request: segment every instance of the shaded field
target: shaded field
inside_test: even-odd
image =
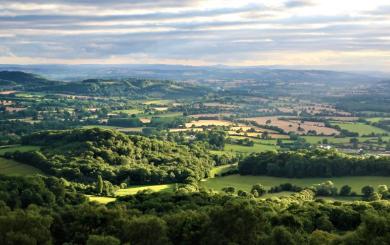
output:
[[[344,185],[348,185],[351,186],[352,190],[358,193],[360,193],[362,187],[366,185],[371,185],[375,188],[379,185],[383,184],[390,185],[390,177],[370,176],[337,177],[329,178],[303,178],[299,179],[293,178],[285,178],[265,176],[251,176],[232,175],[228,176],[208,179],[206,181],[200,182],[202,186],[213,189],[217,191],[221,191],[221,189],[228,186],[232,186],[239,190],[250,191],[251,187],[255,184],[260,183],[268,189],[273,186],[285,183],[291,183],[303,187],[311,186],[317,184],[330,180],[339,188]]]
[[[13,146],[0,148],[0,156],[4,155],[7,152],[13,152],[17,151],[24,152],[32,151],[40,149],[40,147],[38,146],[30,146],[26,145],[22,146],[18,145],[17,146]]]
[[[34,167],[11,160],[3,158],[0,157],[0,174],[8,175],[13,176],[29,175],[38,174],[43,174],[40,170]]]

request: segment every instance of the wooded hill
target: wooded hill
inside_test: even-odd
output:
[[[209,155],[204,147],[196,144],[189,146],[184,146],[171,142],[166,142],[139,136],[128,136],[116,131],[95,128],[93,129],[81,129],[62,131],[47,131],[33,134],[22,139],[23,144],[42,146],[40,151],[8,154],[7,157],[12,158],[24,163],[37,167],[47,174],[65,178],[70,181],[88,184],[95,183],[99,177],[116,185],[124,184],[150,184],[173,183],[188,183],[195,182],[207,176],[214,162]]]
[[[0,71],[0,90],[17,90],[37,92],[44,92],[59,93],[92,96],[122,96],[136,98],[148,97],[169,98],[176,97],[197,96],[206,95],[210,90],[207,88],[197,85],[193,85],[186,83],[179,83],[167,80],[157,80],[133,78],[121,79],[91,79],[80,81],[71,82],[51,81],[30,73],[7,71]]]

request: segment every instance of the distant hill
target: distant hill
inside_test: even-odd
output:
[[[34,86],[38,85],[42,86],[43,85],[51,85],[56,83],[56,82],[48,80],[48,79],[42,77],[35,74],[22,72],[18,71],[0,71],[0,85],[21,85],[25,86],[34,85]]]
[[[43,75],[52,79],[63,80],[81,80],[90,78],[111,79],[121,79],[131,77],[180,81],[193,81],[207,85],[214,81],[229,82],[236,80],[252,80],[258,82],[275,82],[279,81],[292,82],[328,83],[342,85],[346,83],[369,83],[386,79],[386,74],[369,72],[363,73],[344,72],[325,70],[301,69],[293,69],[277,67],[264,67],[260,66],[248,67],[224,66],[196,66],[174,65],[155,65],[129,64],[127,65],[32,65],[28,66],[24,65],[0,65],[0,70],[9,70],[29,72]]]
[[[186,83],[179,83],[167,80],[141,79],[136,78],[116,79],[89,79],[81,81],[70,82],[56,81],[52,81],[34,74],[15,71],[0,71],[0,90],[11,89],[26,91],[59,93],[79,95],[96,96],[129,96],[134,98],[151,97],[165,98],[192,96],[201,96],[206,94],[211,90],[203,86]]]

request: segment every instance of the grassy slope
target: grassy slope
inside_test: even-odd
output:
[[[283,178],[264,176],[250,176],[230,175],[230,176],[208,179],[202,182],[203,186],[219,191],[224,187],[228,186],[232,186],[238,189],[249,191],[253,184],[259,183],[263,185],[267,188],[288,182],[302,187],[311,185],[321,183],[325,181],[330,180],[339,188],[342,186],[347,184],[351,186],[353,191],[360,193],[361,188],[366,185],[371,185],[375,187],[381,184],[385,184],[390,185],[390,177],[365,176],[359,177],[345,177],[323,178],[311,178],[295,179]]]
[[[160,191],[171,191],[173,190],[175,185],[173,184],[161,184],[163,185],[158,185],[140,186],[135,186],[124,189],[121,189],[116,192],[115,195],[120,196],[132,195],[137,193],[137,192],[145,190]]]
[[[11,160],[3,158],[0,158],[0,174],[16,176],[24,175],[43,174],[40,170],[28,165],[24,164]]]
[[[360,137],[362,135],[372,134],[371,133],[379,134],[388,133],[388,132],[382,129],[369,125],[368,125],[361,123],[335,123],[335,125],[337,125],[341,127],[343,129],[345,129],[349,131],[359,133]]]
[[[14,152],[16,151],[25,152],[37,150],[41,147],[35,146],[9,146],[11,147],[6,147],[0,148],[0,156],[7,152]]]
[[[254,144],[254,146],[245,146],[229,144],[226,144],[225,147],[225,151],[229,152],[231,151],[244,153],[261,152],[267,151],[274,150],[278,149],[278,146],[274,145],[268,145],[258,144]]]

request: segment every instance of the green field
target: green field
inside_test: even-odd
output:
[[[306,141],[307,143],[312,144],[318,144],[319,141],[323,142],[322,141],[323,139],[327,139],[329,144],[346,144],[350,143],[350,139],[353,137],[346,137],[340,138],[328,136],[302,136]],[[357,137],[359,140],[359,142],[376,142],[378,141],[378,137]],[[386,141],[390,139],[390,136],[383,136],[381,139]]]
[[[88,125],[86,126],[82,126],[83,129],[100,128],[105,129],[119,129],[123,127],[114,126],[102,125]]]
[[[112,197],[104,197],[100,196],[86,195],[88,197],[89,201],[93,202],[97,202],[101,204],[106,204],[112,202],[116,200],[116,198]]]
[[[349,137],[339,138],[328,136],[302,136],[306,141],[307,143],[312,144],[316,144],[320,141],[322,142],[323,139],[327,139],[329,143],[334,144],[343,144],[351,142]]]
[[[172,191],[174,188],[175,184],[160,184],[162,185],[158,185],[140,186],[135,186],[123,189],[121,189],[115,192],[116,197],[117,196],[120,196],[133,195],[140,191],[147,190],[156,191],[154,192],[165,191]]]
[[[166,100],[163,99],[159,100],[145,100],[141,101],[142,103],[146,105],[150,105],[154,104],[155,105],[167,105],[174,102],[174,100]]]
[[[38,169],[28,165],[17,162],[16,161],[3,158],[0,158],[0,174],[8,175],[13,176],[29,175],[38,174],[42,174],[42,172]]]
[[[111,112],[114,113],[122,113],[131,115],[134,114],[138,114],[143,113],[143,110],[137,109],[128,109],[126,110],[115,110]]]
[[[390,120],[390,118],[388,117],[375,117],[371,118],[365,118],[365,120],[371,122],[371,123],[375,123],[383,120]]]
[[[224,150],[224,151],[229,152],[251,153],[254,152],[262,152],[274,150],[277,150],[279,147],[275,145],[253,144],[255,145],[251,146],[246,146],[230,144],[226,144]]]
[[[221,174],[233,169],[237,168],[237,164],[233,164],[235,165],[225,165],[214,167],[210,172],[210,177],[212,178],[217,174]]]
[[[161,112],[163,113],[158,113],[150,115],[139,115],[139,117],[147,118],[158,117],[162,117],[160,118],[167,117],[174,117],[183,116],[183,113],[181,112],[165,112],[167,113]]]
[[[334,123],[334,125],[338,125],[341,129],[349,130],[347,131],[359,133],[360,136],[365,135],[372,134],[370,133],[381,134],[388,133],[388,132],[382,129],[369,125],[361,123],[350,123],[344,122],[346,123]]]
[[[293,178],[286,178],[263,176],[250,176],[231,175],[223,177],[212,178],[201,182],[202,186],[213,189],[219,192],[223,187],[232,186],[239,190],[250,191],[253,184],[259,183],[263,185],[268,189],[273,186],[275,186],[284,183],[291,183],[303,187],[312,186],[310,185],[321,183],[330,180],[334,183],[336,187],[340,188],[342,186],[347,184],[352,187],[352,190],[358,193],[360,193],[361,188],[366,185],[371,185],[375,187],[382,184],[386,184],[390,186],[390,177],[367,176],[357,177],[344,177],[322,178],[303,178],[299,179]]]
[[[25,152],[37,150],[41,147],[35,146],[24,146],[16,145],[18,146],[14,146],[4,147],[0,148],[0,156],[4,155],[4,153],[9,152],[14,152],[16,151]]]

